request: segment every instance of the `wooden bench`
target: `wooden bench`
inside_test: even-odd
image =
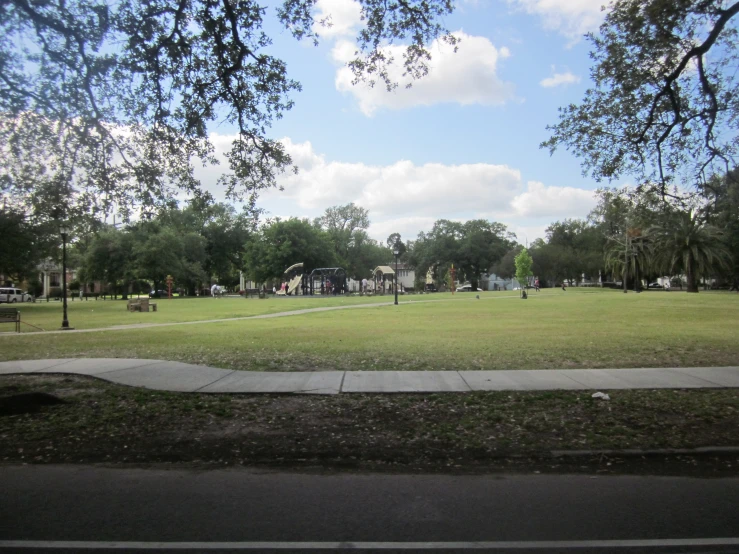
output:
[[[148,298],[141,298],[139,299],[128,299],[127,310],[131,312],[136,312],[134,311],[142,312],[157,311],[157,303],[151,303]]]
[[[0,308],[0,323],[15,323],[15,332],[20,333],[21,320],[21,316],[20,311],[16,308]]]

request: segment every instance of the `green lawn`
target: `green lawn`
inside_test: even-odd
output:
[[[215,319],[226,319],[318,307],[393,302],[393,296],[386,295],[374,297],[349,296],[345,297],[269,297],[265,299],[227,297],[223,298],[193,298],[153,299],[149,301],[157,304],[158,312],[126,312],[126,302],[121,300],[68,300],[68,317],[71,326],[77,329],[85,329],[141,323],[165,323]],[[55,330],[60,327],[62,318],[62,305],[60,301],[26,303],[12,305],[21,310],[22,321],[44,330]],[[435,294],[400,297],[402,301],[411,301],[471,298],[470,294]],[[39,330],[23,324],[22,332],[35,332]]]
[[[323,312],[277,318],[77,334],[0,336],[0,360],[69,357],[134,357],[176,360],[244,370],[316,370],[320,369],[407,370],[499,369],[739,365],[739,295],[723,293],[646,292],[639,295],[589,289],[561,291],[557,289],[534,293],[528,301],[518,300],[514,293],[483,293],[478,301],[472,294],[414,296],[411,304]],[[127,314],[123,302],[91,302],[70,304],[70,323],[77,328],[126,323],[184,321],[233,317],[342,304],[387,302],[390,298],[332,298],[248,300],[208,299],[159,300],[159,313]],[[57,328],[61,310],[59,303],[29,305],[22,318],[30,322],[44,322],[45,328]]]

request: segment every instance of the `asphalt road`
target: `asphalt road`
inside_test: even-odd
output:
[[[739,552],[739,479],[703,479],[669,477],[510,475],[470,476],[361,474],[306,474],[228,470],[111,469],[80,466],[0,466],[0,552],[282,552],[354,551],[358,552]]]

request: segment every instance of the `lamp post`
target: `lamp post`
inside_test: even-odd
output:
[[[398,257],[400,252],[398,244],[396,243],[393,249],[393,253],[395,257],[395,266],[394,285],[395,299],[394,304],[398,306],[398,284],[397,280],[398,266]]]
[[[69,324],[67,312],[67,296],[66,277],[67,279],[66,270],[66,242],[69,231],[65,226],[61,226],[59,231],[62,238],[62,244],[63,248],[62,255],[62,291],[63,313],[63,318],[61,328],[63,330],[70,330],[72,329]]]

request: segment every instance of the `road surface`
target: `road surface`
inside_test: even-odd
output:
[[[83,466],[0,466],[0,552],[269,552],[555,552],[739,552],[739,478],[705,479],[667,477],[512,475],[466,476],[432,475],[279,473],[244,470],[214,470],[118,469]]]

